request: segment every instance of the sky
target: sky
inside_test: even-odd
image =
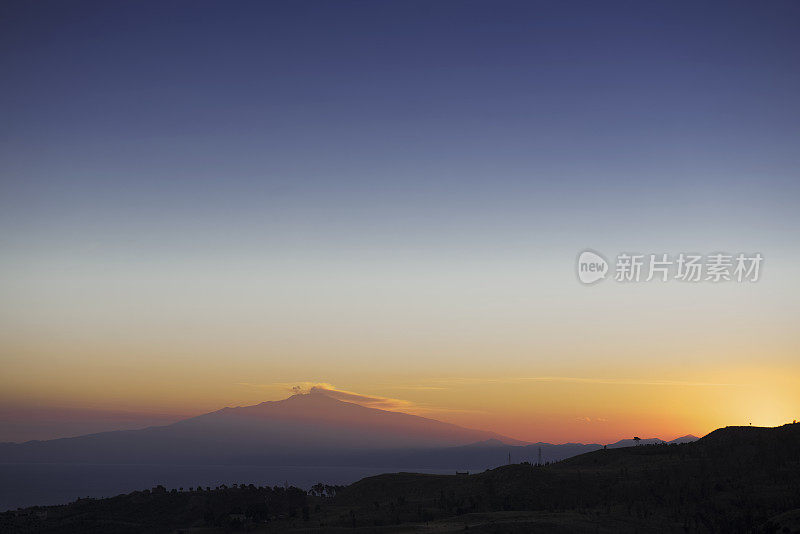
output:
[[[610,441],[633,435],[670,438],[736,424],[777,425],[800,417],[800,344],[797,267],[800,257],[800,35],[798,2],[315,2],[2,2],[0,20],[0,440],[19,441],[162,423],[213,410],[283,398],[294,388],[324,387],[365,404],[401,410],[532,441]],[[588,247],[612,261],[619,253],[761,253],[765,260],[757,283],[603,282],[586,287],[576,279],[576,256]]]

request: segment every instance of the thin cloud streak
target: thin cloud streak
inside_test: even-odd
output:
[[[294,394],[306,394],[314,392],[321,392],[328,396],[345,402],[349,402],[371,408],[408,413],[418,415],[455,413],[464,414],[485,414],[485,411],[430,406],[403,399],[373,395],[367,395],[338,388],[332,384],[324,382],[305,382],[275,383],[259,384],[242,382],[235,384],[244,387],[263,389],[275,389]],[[442,387],[430,387],[409,387],[408,389],[435,389],[440,390],[448,388]]]
[[[314,392],[322,392],[328,396],[345,402],[349,402],[372,408],[388,410],[401,410],[406,411],[420,409],[416,404],[408,400],[372,395],[367,395],[351,391],[340,389],[329,383],[321,382],[302,381],[298,382],[269,383],[263,384],[242,382],[235,384],[245,387],[268,390],[272,389],[294,394],[306,394]]]
[[[689,381],[615,378],[561,377],[557,376],[543,376],[539,377],[513,377],[487,378],[453,377],[429,380],[436,385],[460,385],[492,383],[537,382],[557,382],[618,385],[674,386],[701,387],[738,387],[744,384],[707,382]]]
[[[401,399],[370,395],[366,395],[350,391],[338,389],[330,384],[325,383],[312,386],[308,391],[309,393],[316,392],[322,392],[328,396],[342,401],[349,402],[372,408],[388,410],[407,410],[415,408],[415,404],[413,402]]]

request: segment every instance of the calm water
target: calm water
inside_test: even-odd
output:
[[[308,467],[218,466],[111,465],[86,464],[0,464],[0,512],[24,506],[62,504],[72,501],[79,497],[108,497],[137,490],[148,489],[160,484],[169,489],[182,487],[186,488],[199,485],[213,487],[224,484],[282,485],[286,483],[306,489],[318,482],[330,484],[348,484],[365,477],[387,472],[410,471],[429,473],[452,473],[452,470],[411,469],[407,468]]]

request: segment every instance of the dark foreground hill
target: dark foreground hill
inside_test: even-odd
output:
[[[294,488],[259,488],[243,485],[212,490],[167,491],[162,488],[99,500],[82,500],[65,506],[27,509],[21,512],[1,514],[0,532],[222,532],[239,530],[254,532],[456,532],[636,532],[800,532],[800,424],[772,428],[730,427],[717,430],[694,443],[649,445],[595,451],[550,465],[513,464],[474,475],[423,475],[407,473],[387,474],[365,479],[344,488],[317,487],[309,494]]]

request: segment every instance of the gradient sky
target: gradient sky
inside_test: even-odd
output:
[[[6,2],[0,8],[0,440],[18,440],[165,421],[219,408],[282,398],[295,386],[320,384],[362,396],[364,401],[535,441],[609,441],[634,435],[668,438],[731,424],[773,425],[800,417],[800,209],[800,5],[796,2],[225,2]],[[766,260],[756,284],[578,284],[574,258],[586,247],[606,253],[760,252]]]

